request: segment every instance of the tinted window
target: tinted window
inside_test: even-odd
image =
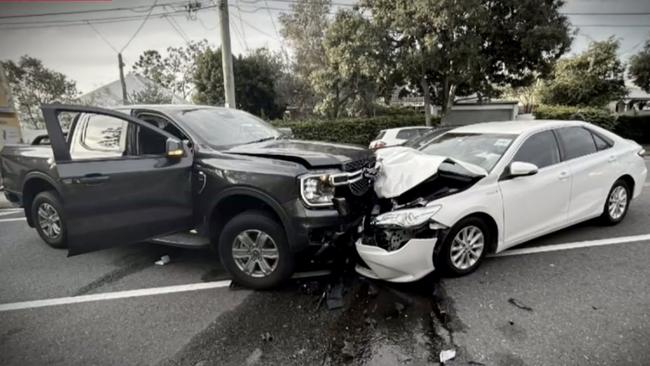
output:
[[[602,137],[596,133],[592,132],[593,137],[598,151],[599,151],[607,149],[612,146],[610,142],[607,141]]]
[[[407,140],[416,137],[420,135],[420,133],[418,129],[403,129],[405,130],[401,130],[397,133],[396,138],[401,139],[405,139]]]
[[[566,128],[558,129],[560,139],[562,143],[565,153],[565,159],[571,159],[594,153],[597,151],[592,134],[584,128],[580,127],[570,127]]]
[[[513,160],[535,164],[539,168],[541,168],[555,164],[560,162],[560,158],[558,146],[555,137],[551,131],[543,131],[545,132],[538,133],[528,138],[520,148],[516,154]]]

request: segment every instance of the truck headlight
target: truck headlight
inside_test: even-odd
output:
[[[423,225],[429,221],[433,215],[437,213],[441,209],[441,205],[428,206],[408,209],[404,209],[385,213],[377,216],[371,224],[378,227],[395,228],[401,228],[405,229],[410,228],[415,228]]]
[[[317,175],[308,175],[300,178],[300,185],[302,200],[309,206],[316,206],[320,207],[333,205],[332,200],[334,197],[334,187],[329,183],[329,174],[321,174]]]

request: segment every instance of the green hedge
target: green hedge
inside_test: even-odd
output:
[[[553,106],[541,105],[536,107],[533,112],[536,119],[567,120],[580,120],[592,123],[609,130],[614,130],[616,126],[616,116],[612,114],[607,110],[598,108],[588,107],[581,108],[568,106]]]
[[[366,146],[374,139],[380,130],[390,128],[410,126],[424,125],[424,114],[405,114],[403,115],[396,115],[365,118],[345,118],[333,120],[326,120],[318,119],[299,121],[277,121],[271,122],[277,127],[288,127],[292,129],[293,134],[295,139],[314,140],[355,144]],[[440,120],[434,118],[432,122],[437,125]]]
[[[536,119],[578,120],[586,121],[602,127],[614,132],[626,138],[632,139],[639,143],[650,144],[650,115],[636,116],[620,115],[618,116],[604,109],[594,108],[589,107],[585,108],[572,107],[568,106],[555,106],[539,105],[533,112]]]
[[[650,144],[650,115],[636,116],[622,115],[618,117],[616,128],[613,130],[620,135],[633,140],[639,143],[646,144]]]

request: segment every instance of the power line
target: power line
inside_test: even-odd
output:
[[[50,16],[73,15],[79,14],[100,13],[104,12],[127,11],[137,11],[137,9],[142,9],[144,8],[143,12],[149,11],[150,8],[167,6],[185,4],[188,2],[186,1],[179,1],[175,2],[172,2],[157,4],[150,6],[143,5],[139,6],[129,7],[109,8],[103,9],[94,9],[71,11],[60,12],[56,12],[25,14],[6,15],[0,16],[0,19],[21,18],[41,17]]]
[[[120,53],[108,39],[104,37],[102,33],[94,27],[92,23],[88,22],[87,21],[87,25],[91,27],[91,28],[107,45],[116,53]]]
[[[650,24],[590,24],[582,25],[578,24],[576,25],[571,25],[574,27],[579,27],[583,28],[590,27],[601,27],[606,28],[610,27],[617,28],[641,28],[650,27]]]
[[[129,45],[141,30],[150,17],[153,10],[158,0],[154,0],[154,4],[151,7],[149,11],[146,15],[142,22],[131,37],[121,49],[118,53],[120,53],[124,51]]]
[[[595,12],[559,12],[564,15],[575,16],[635,16],[650,15],[650,12],[601,12],[603,13]]]

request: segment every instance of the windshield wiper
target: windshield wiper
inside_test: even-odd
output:
[[[266,137],[264,138],[260,138],[262,139],[255,140],[241,144],[244,145],[258,143],[271,140],[274,140],[278,137]]]

